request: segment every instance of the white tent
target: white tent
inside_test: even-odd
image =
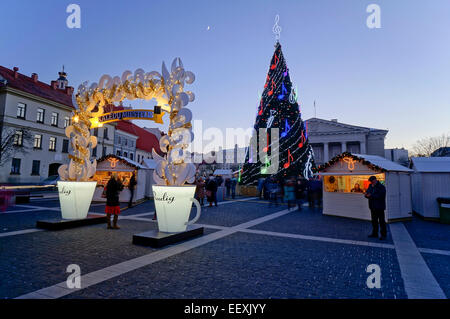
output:
[[[412,211],[411,200],[411,174],[412,170],[408,168],[379,156],[362,154],[353,154],[346,152],[335,157],[325,164],[319,167],[319,175],[323,177],[323,214],[347,217],[366,220],[370,220],[370,211],[368,205],[368,201],[364,196],[364,192],[369,186],[368,178],[374,174],[379,181],[385,185],[386,189],[386,221],[402,220],[407,218],[411,218]]]
[[[415,171],[412,175],[412,199],[413,211],[426,218],[433,219],[439,218],[439,207],[436,199],[439,197],[450,197],[450,157],[412,157],[410,167]]]

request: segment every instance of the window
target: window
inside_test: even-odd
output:
[[[124,145],[127,146],[128,144],[128,140],[126,139],[124,139]]]
[[[368,178],[372,175],[344,175],[342,176],[324,176],[324,188],[326,192],[355,193],[362,193],[366,191],[369,186]],[[385,184],[385,178],[384,174],[374,174],[377,178],[377,179],[381,184]]]
[[[51,117],[51,125],[54,126],[58,126],[58,113],[54,112],[52,112]]]
[[[69,144],[69,140],[67,139],[63,139],[62,149],[62,153],[68,153]]]
[[[132,153],[130,153],[130,159],[133,160],[134,154]]]
[[[26,104],[20,103],[18,103],[17,110],[17,116],[18,118],[25,119],[26,111]]]
[[[32,165],[32,170],[31,175],[40,175],[40,161],[38,160],[33,160]]]
[[[13,145],[18,146],[22,146],[23,144],[23,132],[19,130],[17,131],[16,131],[14,136]]]
[[[347,151],[351,153],[358,154],[360,153],[360,143],[358,142],[349,142],[351,143],[347,143]]]
[[[117,156],[121,156],[121,151],[117,150],[116,153]]]
[[[68,127],[69,125],[70,127],[70,118],[66,116],[64,119],[64,128]]]
[[[12,160],[11,170],[11,174],[20,174],[20,170],[21,160],[22,159],[14,158]]]
[[[38,108],[37,113],[37,117],[36,121],[39,123],[44,123],[45,111],[44,109],[40,108]]]
[[[118,144],[121,144],[121,138],[122,137],[118,136]]]
[[[56,151],[56,137],[50,137],[49,142],[49,151]]]
[[[107,140],[109,139],[108,134],[108,128],[105,127],[104,130],[103,134],[103,138]]]
[[[107,153],[107,147],[105,146],[103,146],[102,150],[102,154],[104,157]]]
[[[97,156],[97,147],[96,147],[94,148],[93,148],[92,152],[92,156],[95,157]]]
[[[93,133],[94,136],[98,137],[98,128],[94,128]]]
[[[35,135],[34,136],[34,148],[39,149],[43,148],[42,147],[42,135],[37,134]]]
[[[128,157],[128,153],[126,152],[122,153],[124,154],[124,157]]]
[[[139,163],[140,161],[140,155],[138,153],[137,157]]]

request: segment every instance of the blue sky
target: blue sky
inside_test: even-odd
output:
[[[0,18],[3,30],[0,39],[0,65],[11,68],[17,65],[24,74],[39,73],[39,79],[47,83],[55,79],[63,63],[69,76],[70,85],[77,87],[83,81],[97,82],[102,74],[120,75],[127,69],[160,70],[163,59],[170,64],[174,57],[182,57],[185,67],[196,74],[196,82],[190,87],[196,95],[196,101],[189,105],[196,119],[203,119],[203,128],[249,127],[253,125],[258,104],[258,93],[262,92],[275,42],[272,30],[275,15],[280,14],[281,42],[292,80],[298,86],[303,119],[314,116],[313,101],[317,103],[317,117],[327,119],[335,118],[344,123],[384,129],[389,129],[385,147],[409,147],[419,138],[450,133],[450,0],[421,1],[405,0],[386,1],[342,0],[276,0],[225,0],[160,1],[46,0],[31,1],[17,0],[3,3]],[[66,8],[71,2],[81,6],[81,29],[66,28]],[[371,2],[381,6],[381,29],[370,29],[366,27],[367,7]],[[143,102],[133,101],[133,107],[146,106]],[[145,122],[140,125],[155,126],[154,122]]]

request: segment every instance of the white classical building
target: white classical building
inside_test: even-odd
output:
[[[57,170],[60,165],[68,162],[68,154],[71,150],[69,139],[65,135],[65,129],[70,123],[73,109],[72,100],[73,87],[68,86],[67,75],[64,71],[59,72],[59,78],[49,85],[38,80],[38,76],[35,72],[29,76],[19,73],[19,68],[10,69],[0,66],[0,140],[4,146],[9,132],[14,132],[14,137],[11,141],[12,145],[7,146],[8,151],[3,150],[0,161],[0,183],[36,183],[47,177],[58,174]],[[92,133],[99,137],[99,143],[92,157],[100,157],[113,151],[114,125],[108,124]]]
[[[384,141],[388,130],[370,128],[346,124],[338,122],[337,119],[327,120],[316,118],[312,118],[305,121],[307,129],[309,142],[313,148],[316,164],[322,164],[327,162],[335,156],[344,152],[349,152],[359,154],[367,154],[385,157],[385,150]]]

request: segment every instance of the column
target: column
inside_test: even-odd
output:
[[[362,154],[366,154],[366,145],[365,141],[361,141],[360,144],[360,153]]]
[[[324,147],[324,151],[323,155],[324,153],[323,159],[324,163],[328,162],[329,160],[329,150],[328,143],[323,143]]]
[[[346,142],[341,142],[341,153],[346,152],[347,151]]]

